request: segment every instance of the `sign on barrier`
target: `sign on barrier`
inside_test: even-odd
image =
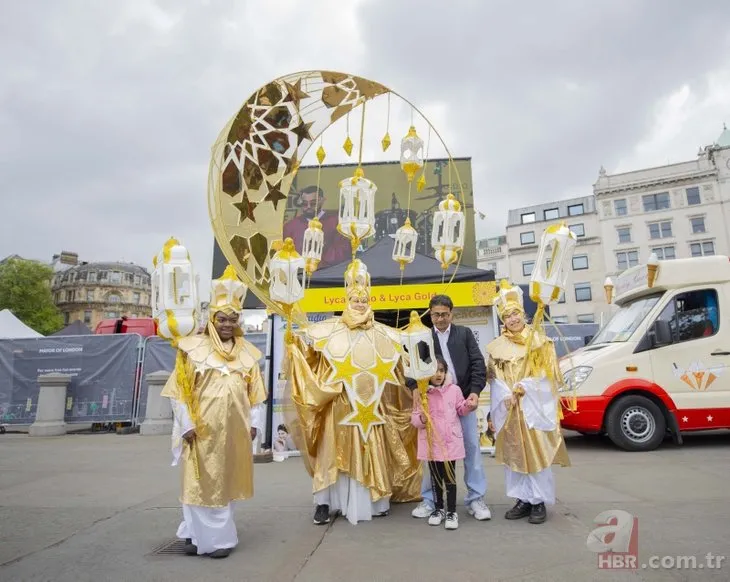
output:
[[[136,393],[139,356],[143,338],[136,334],[120,334],[116,335],[94,335],[7,340],[0,340],[0,422],[7,424],[31,424],[35,419],[39,392],[38,375],[56,373],[71,375],[71,379],[67,392],[65,422],[70,423],[84,423],[123,422],[132,420]]]

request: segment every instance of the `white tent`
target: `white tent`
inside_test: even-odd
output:
[[[26,325],[21,321],[8,309],[0,310],[0,339],[22,339],[43,337],[42,335]]]

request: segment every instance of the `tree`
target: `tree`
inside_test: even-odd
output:
[[[0,310],[9,309],[21,321],[41,334],[46,335],[56,332],[63,327],[63,318],[60,312],[53,302],[51,290],[51,281],[53,274],[51,267],[38,262],[21,259],[13,258],[0,265]]]

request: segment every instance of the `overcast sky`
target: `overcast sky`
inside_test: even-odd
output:
[[[226,122],[253,91],[273,78],[300,70],[321,68],[355,73],[384,83],[426,110],[456,156],[471,156],[476,206],[488,216],[477,224],[477,237],[503,234],[508,208],[590,193],[602,163],[610,173],[695,158],[698,148],[716,140],[730,116],[730,4],[727,0],[683,1],[602,0],[497,2],[491,0],[411,1],[401,0],[278,0],[274,1],[186,0],[32,0],[2,3],[0,10],[0,190],[1,201],[0,257],[12,254],[46,260],[62,250],[77,251],[83,261],[126,260],[147,266],[168,236],[175,235],[187,245],[201,274],[201,294],[207,296],[213,243],[207,208],[206,189],[210,147]]]

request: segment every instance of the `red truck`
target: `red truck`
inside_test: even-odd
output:
[[[131,334],[136,333],[143,337],[157,336],[157,324],[153,318],[129,318],[125,315],[120,318],[103,320],[96,326],[95,334],[111,334],[126,333]]]

